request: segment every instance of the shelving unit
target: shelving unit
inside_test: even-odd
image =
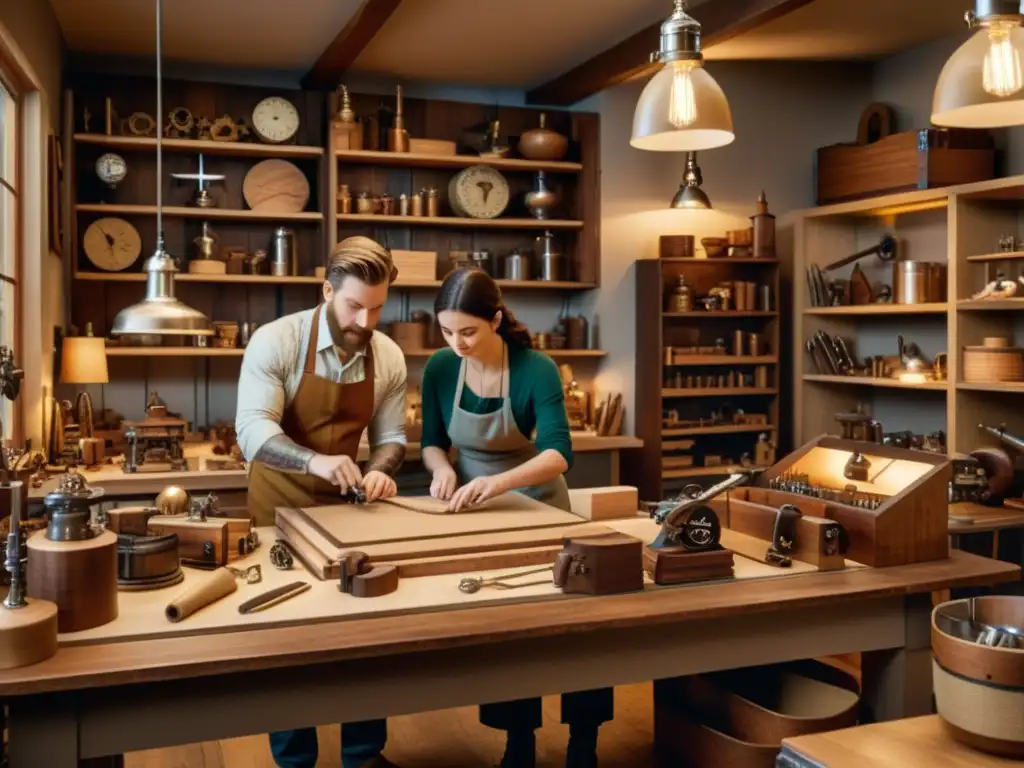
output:
[[[636,436],[644,441],[644,448],[623,457],[624,477],[640,488],[642,498],[666,498],[687,481],[735,472],[745,454],[753,461],[755,444],[763,433],[775,444],[778,432],[779,402],[779,276],[776,258],[650,258],[636,262]],[[711,288],[734,281],[751,282],[769,289],[771,310],[700,310],[697,298],[707,295]],[[684,312],[667,311],[669,298],[682,274],[692,291],[694,311]],[[730,387],[718,386],[720,378],[742,373],[752,377],[763,366],[766,386],[750,382]],[[734,330],[743,332],[744,345],[749,344],[748,334],[755,333],[761,338],[761,354],[751,355],[745,346],[738,355],[732,347]],[[764,424],[732,423],[735,413],[763,416]],[[726,351],[687,353],[686,348],[713,348],[720,339]],[[721,464],[706,465],[709,456],[720,457]]]
[[[1019,296],[1000,300],[972,299],[999,270],[1016,280],[1024,266],[1024,252],[997,252],[1000,237],[1011,235],[1024,242],[1024,175],[973,184],[888,196],[794,213],[794,333],[792,341],[795,380],[794,435],[798,444],[824,433],[837,434],[840,428],[834,416],[863,404],[886,431],[945,432],[948,454],[967,453],[994,440],[977,429],[979,423],[1006,424],[1007,431],[1024,436],[1024,418],[1018,405],[1024,382],[965,382],[962,350],[994,335],[1008,338],[1012,346],[1024,346],[1024,325],[1020,311],[1024,308],[1024,287],[1018,282]],[[813,263],[821,266],[876,242],[883,232],[899,238],[898,259],[944,262],[948,274],[945,301],[929,304],[811,308],[804,268]],[[817,374],[803,344],[819,329],[844,338],[856,358],[879,354],[896,355],[896,334],[917,343],[930,361],[940,352],[947,352],[946,379],[917,382]],[[871,281],[891,284],[891,269],[872,256],[859,262]],[[851,266],[836,276],[845,278]]]

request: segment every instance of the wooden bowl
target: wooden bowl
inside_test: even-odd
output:
[[[943,621],[944,616],[968,620],[971,600],[963,599],[940,604],[933,610],[931,624],[933,659],[933,681],[938,713],[957,740],[975,749],[1004,757],[1024,758],[1024,649],[994,648],[978,644],[955,634]],[[1024,628],[1024,597],[1008,596],[975,597],[975,622],[992,626],[1005,625]]]
[[[701,238],[701,244],[705,251],[708,258],[719,258],[724,256],[728,246],[728,242],[727,238],[715,237],[710,238]]]

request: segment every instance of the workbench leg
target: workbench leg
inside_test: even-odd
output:
[[[905,600],[905,647],[861,653],[861,680],[864,721],[869,722],[882,722],[933,713],[932,653],[930,639],[930,624],[931,604],[930,595],[913,595]]]
[[[9,768],[79,768],[78,713],[71,707],[61,706],[61,702],[50,698],[44,700],[28,697],[19,697],[8,700],[8,739]]]

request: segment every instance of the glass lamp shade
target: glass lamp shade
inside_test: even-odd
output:
[[[730,107],[723,91],[714,79],[704,68],[701,60],[686,59],[669,62],[648,82],[639,99],[634,115],[631,145],[638,149],[652,151],[696,151],[717,148],[730,144],[735,138]]]
[[[1024,125],[1024,72],[1021,67],[1024,54],[1024,29],[1014,24],[997,24],[981,29],[962,45],[948,60],[940,74],[934,94],[931,120],[936,126],[981,129]]]
[[[65,337],[62,343],[60,381],[65,384],[104,384],[109,382],[109,378],[104,338],[83,335],[82,337]]]

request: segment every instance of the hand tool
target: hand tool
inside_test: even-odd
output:
[[[300,581],[296,581],[271,590],[242,603],[238,608],[240,614],[252,614],[269,608],[290,599],[312,588],[310,583]]]

